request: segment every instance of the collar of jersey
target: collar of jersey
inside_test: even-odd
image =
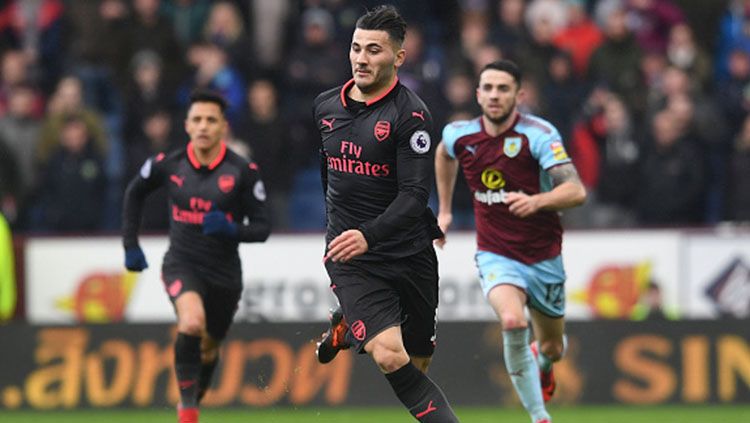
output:
[[[396,76],[391,86],[380,95],[377,97],[365,102],[365,106],[369,106],[379,101],[391,93],[398,83],[399,80],[397,76]],[[344,84],[340,92],[340,99],[344,107],[347,107],[346,94],[351,87],[354,83],[354,79],[352,78]]]
[[[222,139],[220,142],[220,149],[219,153],[215,159],[208,165],[208,169],[211,170],[215,169],[222,161],[225,157],[227,148],[225,143]],[[187,153],[189,161],[195,169],[201,169],[202,166],[195,155],[193,147],[193,143],[192,141],[187,144]]]
[[[514,118],[512,125],[502,133],[496,136],[490,136],[488,132],[486,131],[484,121],[480,115],[479,120],[482,132],[488,137],[493,138],[501,138],[505,136],[510,133],[514,133],[514,130],[519,121],[521,117],[521,113],[519,111]]]

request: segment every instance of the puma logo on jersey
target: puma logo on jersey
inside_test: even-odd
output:
[[[171,176],[170,174],[170,180],[174,183],[179,187],[181,188],[183,186],[184,180],[186,178],[176,175],[172,174]]]
[[[471,145],[467,145],[465,148],[470,154],[475,155],[476,153],[476,147]]]
[[[333,124],[336,119],[334,118],[333,118],[329,120],[325,119],[321,119],[321,123],[326,126],[332,131],[333,129]]]
[[[423,121],[425,120],[424,115],[424,111],[416,112],[417,111],[412,111],[412,117],[416,117],[422,120]]]

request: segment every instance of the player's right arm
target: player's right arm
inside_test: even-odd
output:
[[[443,233],[446,234],[452,222],[452,201],[459,163],[456,159],[449,154],[443,141],[437,147],[435,157],[435,173],[437,190],[439,203],[438,216],[438,224]],[[446,241],[446,235],[444,237],[436,240],[435,245],[442,248]]]
[[[436,186],[438,194],[439,208],[437,217],[439,226],[444,235],[443,237],[435,241],[435,245],[442,248],[446,241],[446,234],[452,222],[452,202],[459,164],[456,158],[455,145],[459,134],[458,130],[462,124],[467,122],[454,122],[447,125],[443,128],[442,139],[436,148],[435,159],[435,170]]]
[[[138,242],[138,233],[140,226],[144,201],[149,194],[161,186],[163,182],[164,153],[147,159],[136,176],[129,183],[124,196],[122,222],[123,244],[126,256],[125,263],[127,270],[140,271],[147,267],[146,261]]]

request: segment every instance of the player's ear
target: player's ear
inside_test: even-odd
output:
[[[516,97],[518,103],[523,104],[526,99],[527,95],[526,90],[522,87],[517,88]]]
[[[403,48],[399,48],[396,52],[395,65],[396,69],[403,65],[406,56],[406,52]]]

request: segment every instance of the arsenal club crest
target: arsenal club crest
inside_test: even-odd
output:
[[[224,193],[229,193],[234,188],[235,184],[235,177],[232,175],[221,175],[218,179],[218,186],[220,190]]]
[[[354,321],[350,327],[351,332],[355,339],[359,341],[363,341],[366,336],[366,328],[364,323],[362,320]]]
[[[389,121],[377,121],[374,128],[374,135],[378,142],[384,141],[390,134],[391,125]]]

